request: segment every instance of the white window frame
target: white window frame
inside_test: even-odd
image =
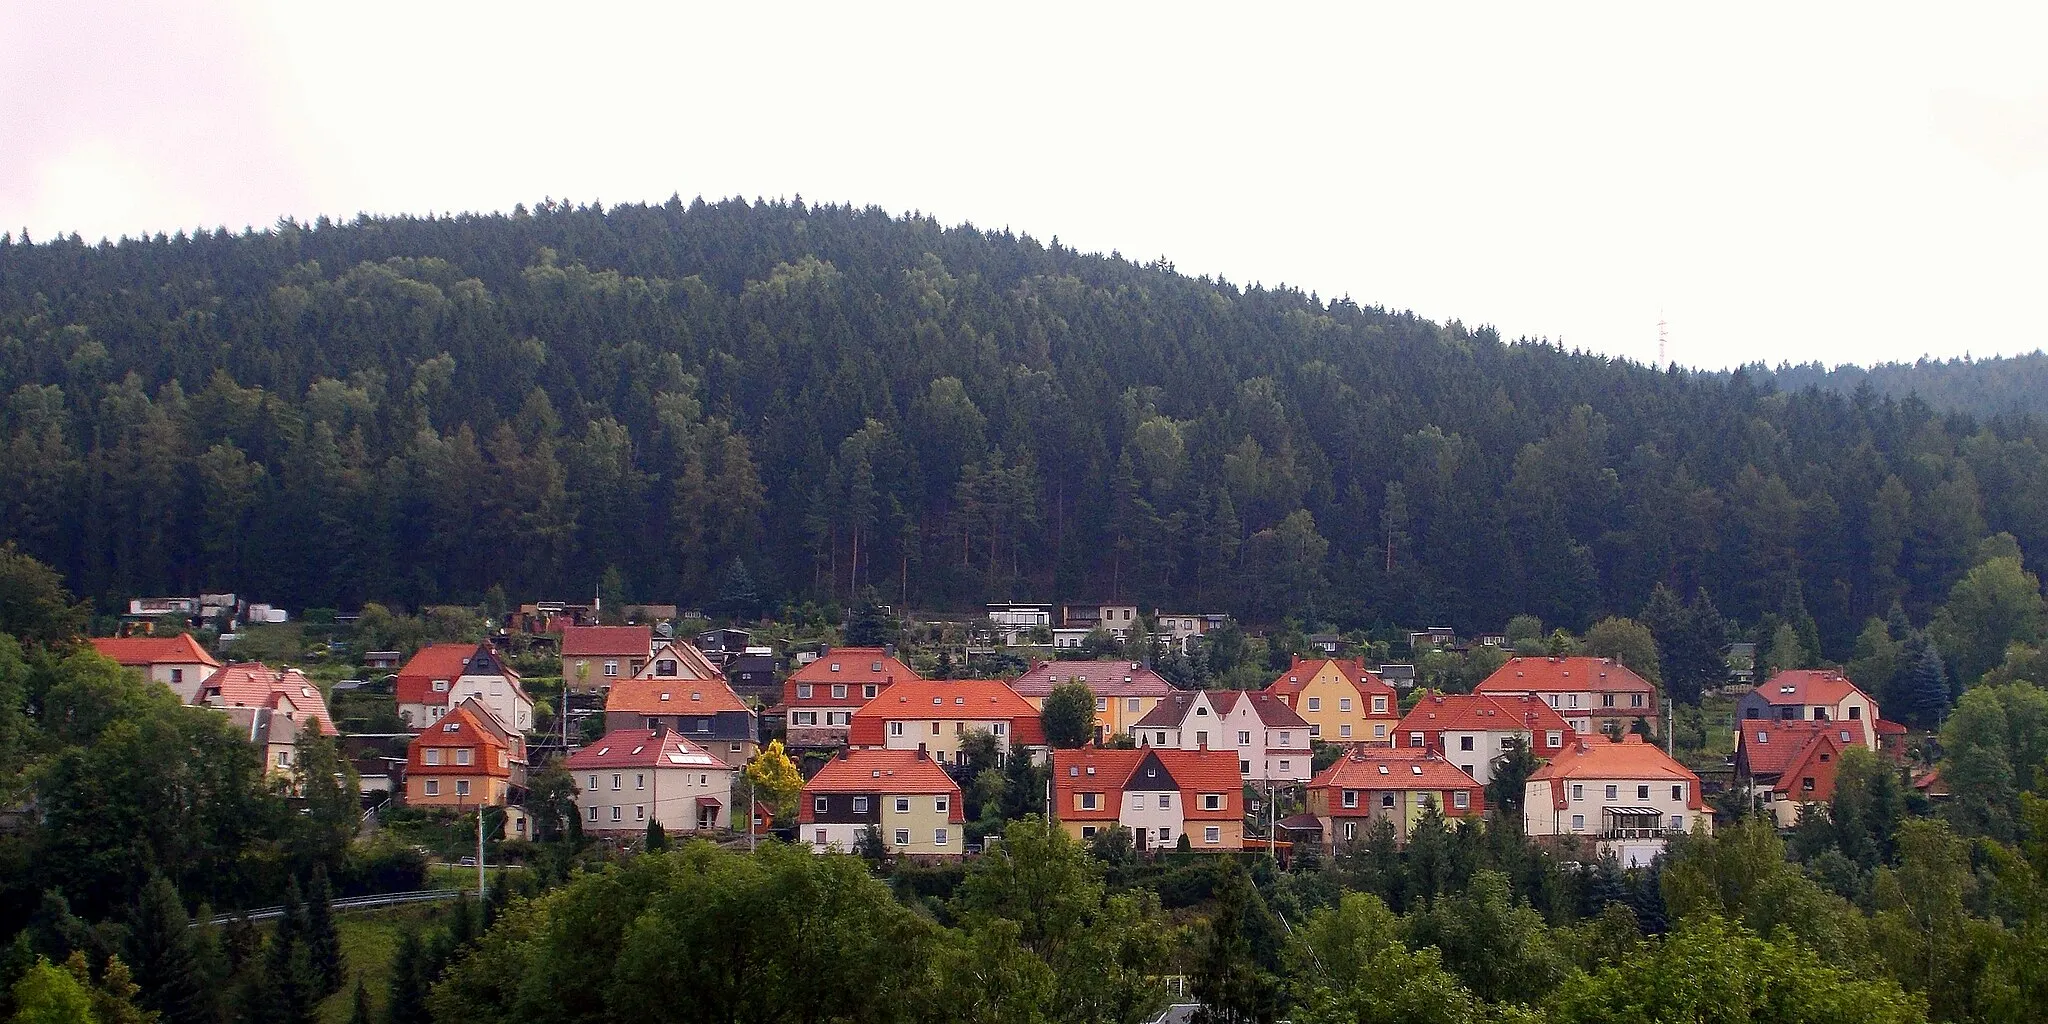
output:
[[[1204,833],[1204,842],[1211,845],[1220,844],[1220,826],[1206,826]]]
[[[424,781],[423,793],[427,796],[439,796],[439,780],[433,779],[428,779]]]

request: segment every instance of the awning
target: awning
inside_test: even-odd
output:
[[[1654,807],[1620,807],[1611,806],[1603,808],[1602,812],[1619,817],[1662,817],[1663,811]]]
[[[696,806],[701,807],[709,806],[712,807],[719,807],[723,805],[717,798],[700,796],[696,800]]]

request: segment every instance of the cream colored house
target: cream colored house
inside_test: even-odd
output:
[[[926,752],[914,750],[849,750],[823,767],[806,783],[801,796],[798,820],[799,841],[817,852],[855,852],[865,832],[873,828],[889,853],[919,858],[951,858],[963,855],[965,818],[960,788]]]

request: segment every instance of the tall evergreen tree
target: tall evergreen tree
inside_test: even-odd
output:
[[[304,943],[308,962],[319,993],[323,996],[339,991],[345,979],[346,969],[332,906],[332,891],[325,867],[316,867],[306,894]]]
[[[175,888],[162,874],[153,874],[131,915],[126,947],[143,1006],[161,1015],[164,1024],[211,1024],[219,1019],[219,1008],[193,948],[193,929]]]
[[[1281,994],[1277,979],[1260,962],[1253,949],[1254,916],[1270,914],[1243,868],[1234,864],[1216,892],[1214,908],[1199,938],[1200,944],[1191,979],[1192,991],[1199,1006],[1194,1019],[1200,1024],[1266,1024],[1277,1019],[1281,1009]]]

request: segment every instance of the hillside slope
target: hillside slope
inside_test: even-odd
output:
[[[508,215],[377,219],[89,246],[68,242],[0,247],[0,531],[95,595],[230,588],[294,607],[477,598],[496,584],[515,597],[586,595],[614,568],[634,598],[713,602],[736,561],[775,599],[842,598],[864,587],[917,607],[961,607],[990,598],[1108,598],[1249,617],[1494,627],[1519,610],[1568,626],[1640,606],[1655,583],[1706,589],[1731,617],[1810,614],[1831,653],[1899,598],[1920,619],[1991,531],[2011,531],[2029,551],[2048,543],[2048,435],[2030,420],[1985,425],[1908,400],[1782,392],[1752,376],[1671,373],[1283,289],[1242,287],[1000,233],[846,207],[674,201],[606,210],[550,204]]]

